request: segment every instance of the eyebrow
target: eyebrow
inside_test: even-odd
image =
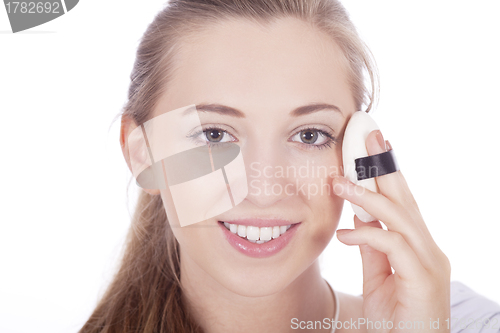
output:
[[[196,107],[196,111],[212,112],[235,117],[240,118],[245,118],[245,114],[241,111],[237,109],[227,106],[219,104],[197,104]]]
[[[304,106],[299,107],[295,109],[291,112],[291,115],[296,117],[309,114],[320,111],[329,110],[331,110],[335,111],[339,113],[343,116],[343,114],[341,110],[337,106],[330,104],[326,104],[322,103],[324,104],[312,104]]]
[[[219,114],[226,115],[239,118],[245,118],[245,114],[241,111],[237,109],[227,106],[219,104],[197,104],[195,108],[199,111],[219,113]],[[299,107],[290,112],[290,116],[296,117],[305,115],[320,111],[331,110],[335,111],[339,113],[343,116],[342,110],[336,106],[331,104],[317,103],[311,104]]]

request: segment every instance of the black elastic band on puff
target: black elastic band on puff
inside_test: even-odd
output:
[[[399,166],[396,159],[395,155],[392,149],[386,152],[378,154],[355,159],[355,165],[357,177],[358,181],[361,180],[372,178],[395,172],[399,170]]]

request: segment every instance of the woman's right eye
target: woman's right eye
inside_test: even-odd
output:
[[[238,141],[233,136],[226,131],[220,128],[215,127],[211,127],[197,132],[192,135],[188,136],[198,143],[221,144],[229,142],[233,142]]]
[[[226,132],[222,130],[218,129],[209,129],[204,131],[203,132],[207,140],[214,143],[226,142],[228,141],[223,141],[224,137],[226,137],[230,135]]]

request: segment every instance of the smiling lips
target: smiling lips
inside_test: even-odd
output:
[[[248,219],[250,220],[219,221],[219,223],[226,239],[232,246],[240,252],[248,256],[260,258],[269,256],[278,252],[287,245],[297,229],[300,223],[290,224],[290,221],[280,220],[274,220]]]

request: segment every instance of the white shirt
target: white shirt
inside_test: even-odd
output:
[[[497,303],[477,293],[459,281],[452,281],[450,284],[450,309],[451,317],[449,323],[451,333],[500,333],[500,305]],[[338,319],[340,303],[337,295],[328,282],[328,284],[334,296],[335,306],[336,310],[334,316],[335,323]],[[336,328],[332,327],[331,333],[335,332]]]

